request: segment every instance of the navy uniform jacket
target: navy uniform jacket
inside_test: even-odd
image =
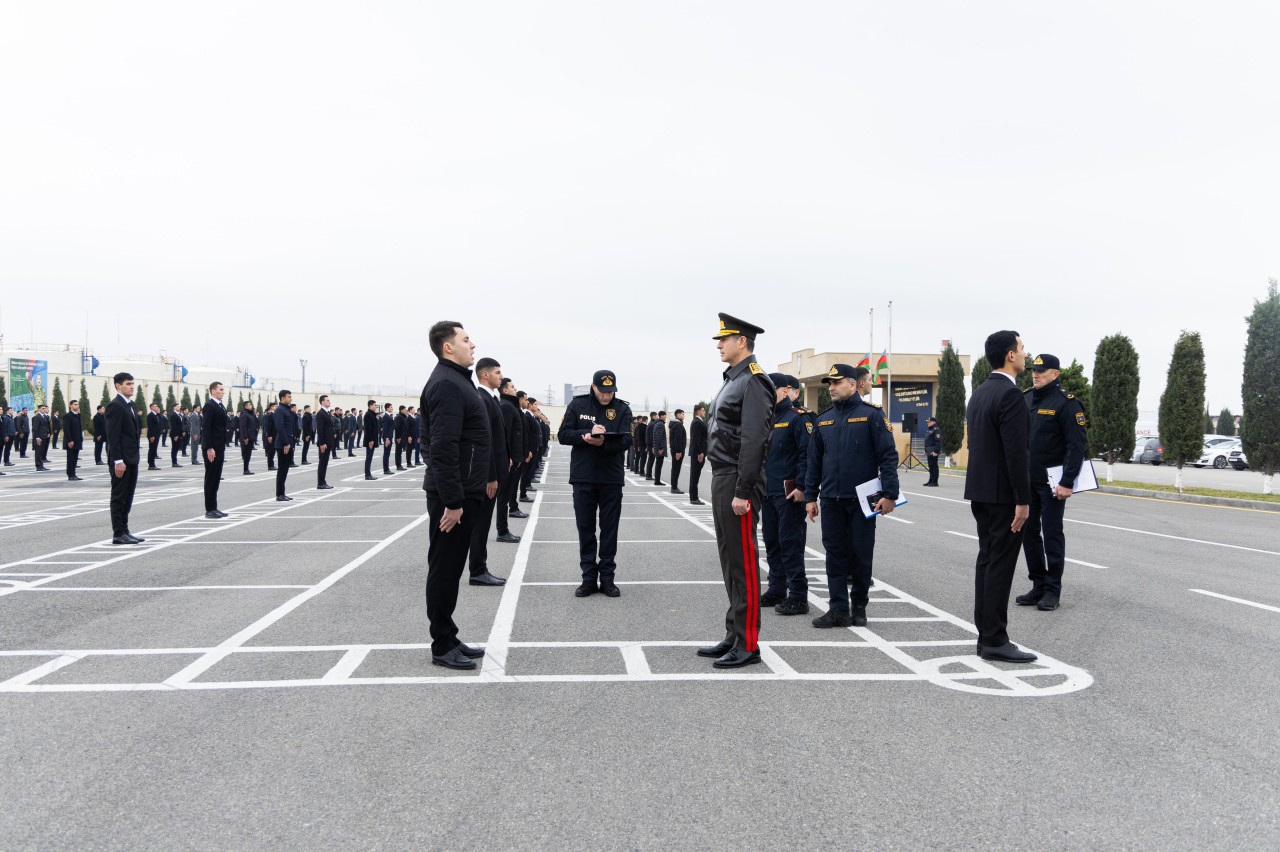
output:
[[[879,476],[883,495],[894,500],[900,495],[897,471],[898,456],[891,429],[882,410],[854,394],[850,399],[834,405],[814,416],[814,431],[809,449],[805,496],[807,502],[815,502],[819,496],[840,499],[856,499],[856,487]]]
[[[967,406],[968,454],[964,498],[973,502],[1025,505],[1030,503],[1029,452],[1028,447],[1029,415],[1022,393],[1006,373],[994,372],[972,395]]]
[[[814,424],[806,412],[796,409],[789,398],[785,398],[775,406],[774,422],[765,463],[765,497],[786,497],[783,485],[786,480],[795,480],[795,487],[803,489],[807,471],[807,451]]]
[[[277,407],[272,417],[274,427],[272,431],[273,445],[276,450],[280,451],[287,447],[293,447],[297,441],[297,419],[295,414],[286,407],[282,405]]]
[[[557,436],[560,444],[571,447],[570,472],[569,483],[574,484],[625,485],[624,465],[626,452],[631,446],[632,413],[627,402],[616,397],[607,405],[601,405],[592,391],[585,395],[575,396],[566,408]],[[606,437],[599,448],[583,441],[596,424],[602,425],[608,433],[617,433],[619,437]]]
[[[122,397],[117,395],[106,408],[106,430],[109,461],[112,465],[119,461],[135,467],[139,464],[139,418],[135,408]]]
[[[0,416],[0,426],[2,426],[2,432],[0,432],[0,437],[5,437],[12,438],[16,436],[16,425],[12,416],[6,413]],[[95,417],[95,433],[96,431],[97,415]],[[105,419],[104,421],[104,430],[105,428]]]
[[[63,438],[64,442],[73,442],[80,446],[83,439],[83,429],[80,415],[74,412],[69,410],[62,419]]]
[[[940,430],[938,426],[934,425],[927,428],[924,446],[925,454],[931,454],[936,453],[941,455],[942,443]]]
[[[672,455],[677,454],[685,454],[687,445],[685,425],[679,420],[673,420],[670,424],[669,429],[670,451]]]
[[[1047,468],[1062,465],[1064,470],[1060,484],[1065,488],[1073,488],[1085,458],[1087,439],[1087,425],[1082,403],[1073,395],[1064,391],[1058,381],[1039,389],[1032,389],[1024,393],[1030,412],[1029,441],[1030,457],[1030,475],[1033,483],[1040,484],[1047,482]]]

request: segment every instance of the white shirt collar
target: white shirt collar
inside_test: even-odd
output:
[[[1017,381],[1015,377],[1006,372],[1002,371],[994,371],[997,373],[1006,377],[1010,381],[1016,385]]]

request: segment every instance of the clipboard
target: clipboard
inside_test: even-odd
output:
[[[1076,479],[1075,486],[1072,491],[1076,493],[1098,490],[1099,486],[1092,463],[1089,459],[1084,459],[1079,474]],[[1048,483],[1051,491],[1059,485],[1064,472],[1064,466],[1047,467]]]
[[[857,486],[855,490],[858,502],[866,518],[871,518],[883,513],[874,509],[874,505],[883,497],[883,489],[880,478],[876,478]],[[895,501],[895,507],[899,507],[909,502],[901,493]]]

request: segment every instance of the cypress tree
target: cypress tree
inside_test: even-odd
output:
[[[263,398],[260,392],[257,397],[256,406],[257,412],[261,413],[264,409]]]
[[[8,403],[6,381],[4,376],[0,374],[0,408],[8,408]]]
[[[104,407],[110,404],[112,397],[110,393],[109,384],[108,380],[104,380],[103,385],[102,395],[99,403]]]
[[[1074,395],[1081,403],[1084,409],[1087,423],[1092,423],[1091,398],[1091,389],[1089,379],[1084,373],[1083,366],[1073,359],[1069,367],[1060,372],[1060,383],[1065,391]]]
[[[1219,413],[1216,427],[1217,431],[1216,433],[1225,436],[1234,437],[1236,433],[1235,430],[1234,416],[1226,406]]]
[[[178,402],[172,383],[167,387],[167,392],[165,400],[165,412],[171,411],[173,407]]]
[[[244,399],[243,392],[239,392],[237,397],[237,401],[236,410],[238,411],[243,409]]]
[[[949,457],[959,450],[963,442],[965,419],[965,397],[963,368],[958,355],[952,345],[948,344],[939,360],[938,381],[938,392],[935,409],[935,413],[942,438],[942,454]]]
[[[82,430],[87,433],[91,433],[92,423],[92,408],[91,410],[85,379],[82,378],[80,382],[80,389],[78,401],[80,405]]]
[[[192,403],[189,386],[184,386],[180,402],[183,409],[191,409]]]
[[[196,391],[192,402],[194,409],[201,409],[203,404],[201,400],[200,392]]]
[[[1130,339],[1121,333],[1105,337],[1097,347],[1094,359],[1094,376],[1096,380],[1091,395],[1091,402],[1098,402],[1089,421],[1089,442],[1091,454],[1101,454],[1107,461],[1107,481],[1112,481],[1113,466],[1116,461],[1129,459],[1135,450],[1139,384],[1138,356]]]
[[[145,415],[147,411],[147,400],[144,385],[139,381],[135,386],[134,405],[139,415]]]
[[[51,412],[60,416],[66,413],[66,405],[60,385],[60,378],[55,377],[55,383],[53,389],[51,407]]]
[[[976,391],[978,387],[984,384],[992,371],[992,367],[985,355],[979,357],[972,367],[971,376],[971,390]]]
[[[1272,494],[1272,478],[1280,464],[1280,285],[1275,278],[1269,280],[1268,295],[1265,300],[1255,302],[1253,311],[1247,319],[1248,327],[1242,384],[1243,411],[1240,431],[1245,455],[1251,467],[1264,473],[1263,494]]]
[[[158,384],[154,387],[152,398],[151,400],[152,404],[163,407],[164,400],[161,394],[160,387]]]
[[[1166,387],[1160,399],[1159,412],[1159,431],[1164,450],[1164,460],[1176,466],[1175,486],[1182,491],[1181,469],[1186,463],[1198,460],[1203,448],[1203,413],[1205,394],[1205,372],[1203,344],[1199,332],[1188,332],[1184,330],[1175,345],[1168,372]]]
[[[1205,409],[1203,415],[1204,434],[1214,434],[1214,425],[1212,416],[1206,403]]]

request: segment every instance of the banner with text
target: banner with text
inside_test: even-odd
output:
[[[25,407],[34,412],[40,405],[48,404],[48,362],[44,360],[22,359],[10,358],[8,383],[9,395],[9,405],[18,413]]]

